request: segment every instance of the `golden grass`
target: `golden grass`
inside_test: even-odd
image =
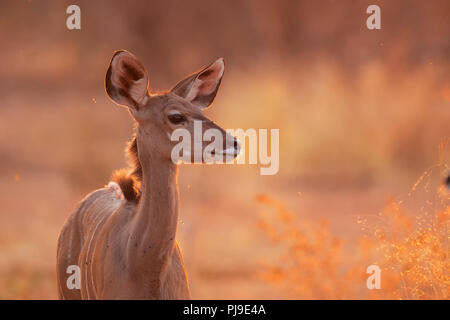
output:
[[[450,261],[449,257],[450,197],[449,188],[440,184],[419,207],[415,207],[415,212],[407,211],[404,205],[407,201],[390,198],[385,208],[375,217],[358,218],[356,222],[361,224],[363,234],[357,241],[358,245],[348,239],[336,236],[331,232],[326,221],[305,220],[289,210],[281,203],[266,195],[259,195],[256,200],[272,210],[261,215],[259,226],[275,246],[281,249],[281,254],[264,268],[260,275],[263,280],[274,286],[283,298],[294,299],[450,299]],[[381,267],[381,290],[367,290],[365,269],[372,263]],[[429,177],[434,169],[429,169],[414,185],[408,198],[420,188],[428,188],[424,176]],[[447,168],[441,162],[436,168]]]

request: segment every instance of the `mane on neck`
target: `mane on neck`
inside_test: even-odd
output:
[[[112,176],[111,180],[115,182],[119,185],[124,196],[127,201],[134,202],[138,203],[141,195],[141,186],[143,173],[142,172],[142,167],[138,155],[138,149],[136,137],[136,133],[134,133],[131,139],[127,144],[126,153],[128,161],[129,167],[120,169],[115,171]]]

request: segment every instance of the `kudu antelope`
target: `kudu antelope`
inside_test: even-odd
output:
[[[97,190],[85,197],[65,223],[59,235],[57,253],[57,274],[60,299],[190,299],[190,291],[181,253],[176,240],[179,195],[177,183],[177,163],[171,160],[171,151],[175,144],[170,137],[174,129],[183,128],[193,133],[195,121],[202,121],[202,131],[214,128],[222,133],[227,146],[231,144],[234,148],[224,148],[218,153],[233,158],[239,153],[239,142],[202,114],[202,110],[210,105],[214,100],[224,72],[224,60],[219,59],[207,67],[185,78],[169,91],[162,93],[151,93],[148,88],[148,74],[142,63],[132,54],[126,51],[117,51],[112,57],[105,79],[106,92],[116,104],[127,107],[136,122],[135,134],[129,144],[128,149],[130,168],[116,172],[108,186]],[[72,265],[78,266],[80,271],[80,289],[70,289],[66,286],[68,275],[67,268]],[[190,155],[194,160],[196,149],[193,145]],[[201,150],[205,148],[203,141]]]

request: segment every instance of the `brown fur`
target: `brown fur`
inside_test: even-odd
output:
[[[136,187],[136,182],[134,176],[130,174],[129,168],[122,168],[124,169],[119,169],[114,172],[110,180],[116,182],[119,186],[126,200],[132,202],[138,202],[140,194],[139,190]]]
[[[129,168],[124,168],[116,170],[112,175],[111,180],[115,182],[119,185],[126,200],[132,202],[139,202],[140,197],[141,193],[140,187],[142,180],[142,168],[138,156],[138,150],[137,146],[136,135],[134,134],[132,138],[129,142],[127,146],[126,150],[129,166]]]

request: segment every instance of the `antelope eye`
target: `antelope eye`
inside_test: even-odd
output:
[[[168,116],[169,121],[174,124],[179,124],[187,119],[186,118],[184,115],[180,114],[173,114]]]

